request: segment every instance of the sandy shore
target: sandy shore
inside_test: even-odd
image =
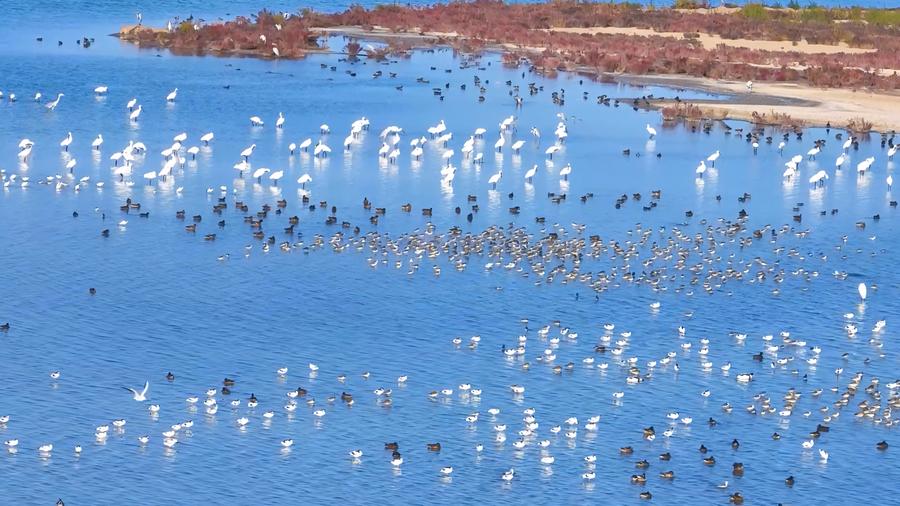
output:
[[[728,94],[731,98],[725,101],[692,101],[707,111],[730,119],[749,120],[753,112],[768,113],[772,111],[787,114],[809,126],[823,126],[829,122],[834,127],[843,127],[852,119],[861,117],[873,123],[874,130],[881,131],[900,130],[900,94],[878,93],[840,89],[820,89],[793,83],[754,83],[752,92],[748,93],[745,83],[679,76],[619,76],[622,81],[638,84],[650,84]]]
[[[804,40],[798,41],[795,45],[790,41],[756,40],[746,39],[726,39],[714,34],[697,33],[695,38],[689,39],[698,42],[706,49],[713,49],[720,45],[731,47],[780,52],[796,52],[804,54],[836,54],[840,53],[853,54],[860,54],[877,52],[875,48],[861,48],[851,47],[844,43],[838,45],[822,44],[812,44]],[[595,35],[599,34],[641,36],[659,36],[677,39],[685,39],[684,34],[675,32],[658,32],[651,29],[647,29],[628,27],[591,27],[589,28],[551,28],[550,31],[565,33],[569,33]]]

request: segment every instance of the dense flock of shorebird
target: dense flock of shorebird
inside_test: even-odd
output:
[[[627,284],[647,286],[656,294],[670,290],[689,297],[699,293],[730,295],[729,283],[767,285],[775,296],[786,279],[815,280],[826,263],[852,253],[846,234],[832,242],[836,254],[806,252],[797,242],[811,232],[788,225],[751,228],[744,212],[733,219],[690,220],[694,213],[685,210],[685,223],[661,228],[637,224],[617,238],[587,234],[585,225],[550,223],[535,215],[536,231],[523,226],[491,224],[480,231],[463,230],[462,219],[472,224],[479,211],[479,196],[467,195],[465,207],[455,208],[461,224],[441,233],[430,223],[400,236],[377,231],[378,222],[395,213],[414,213],[411,202],[390,210],[364,198],[360,205],[369,215],[366,234],[359,225],[342,219],[336,206],[311,198],[312,177],[307,173],[297,177],[298,198],[291,203],[286,197],[252,210],[233,185],[201,189],[209,194],[217,229],[229,226],[231,212],[259,243],[244,246],[244,256],[254,250],[361,252],[370,267],[393,267],[413,274],[426,264],[434,276],[441,276],[442,265],[463,272],[476,258],[481,269],[514,272],[539,284],[580,283],[594,292],[596,301],[603,292]],[[540,363],[554,375],[580,368],[620,370],[626,379],[608,402],[615,405],[628,401],[627,389],[688,367],[719,373],[727,380],[750,386],[758,381],[757,369],[733,370],[731,361],[715,363],[708,357],[714,343],[689,326],[687,313],[669,353],[653,359],[639,359],[634,352],[631,332],[608,322],[588,355],[567,361],[560,358],[586,339],[556,320],[535,330],[529,328],[502,347],[502,360],[513,361],[525,371]],[[26,137],[18,141],[18,171],[0,171],[5,191],[30,191],[32,183],[62,192],[86,192],[109,184],[165,186],[179,193],[192,190],[176,185],[186,165],[200,163],[196,155],[215,146],[215,133],[178,133],[159,152],[161,168],[139,172],[153,163],[148,145],[134,140],[109,152],[110,178],[97,181],[78,175],[78,160],[66,155],[75,142],[90,142],[95,157],[110,151],[102,135],[82,141],[69,132],[56,145],[44,148]],[[829,459],[826,433],[844,412],[886,428],[895,425],[891,410],[900,406],[900,381],[882,382],[879,378],[849,371],[833,366],[836,383],[777,392],[763,387],[749,399],[722,400],[721,411],[726,418],[735,410],[754,416],[795,420],[809,432],[797,452],[815,452],[823,463]],[[151,382],[127,390],[135,402],[146,403],[148,416],[158,422],[161,416],[185,417],[177,423],[161,424],[159,433],[134,436],[140,446],[160,444],[171,452],[192,435],[192,413],[214,418],[226,406],[237,430],[296,416],[304,405],[312,419],[327,417],[340,403],[350,407],[361,397],[389,407],[393,402],[391,385],[316,396],[303,387],[285,390],[283,399],[238,398],[230,392],[238,380],[227,378],[184,399],[184,406],[164,406],[153,402]],[[528,145],[544,153],[546,167],[555,170],[552,157],[565,149],[570,124],[561,113],[548,145],[542,146],[542,132],[533,126],[520,138],[517,116],[502,117],[495,128],[479,128],[463,135],[461,145],[443,120],[404,140],[408,130],[398,125],[385,125],[377,136],[379,165],[396,165],[405,154],[413,165],[421,163],[428,149],[441,158],[438,183],[452,187],[459,167],[485,164],[485,152],[517,154]],[[540,419],[534,407],[510,414],[493,407],[472,412],[459,421],[459,429],[483,425],[492,435],[471,449],[474,454],[505,449],[508,440],[515,453],[536,448],[541,466],[554,466],[554,449],[603,427],[603,415],[577,412],[563,419]],[[732,333],[733,343],[755,342],[762,349],[751,357],[759,366],[799,377],[819,367],[820,346],[782,331],[762,336]],[[389,383],[419,387],[425,399],[464,397],[488,401],[501,395],[469,383],[430,386],[403,374]],[[691,412],[647,413],[653,424],[636,431],[645,441],[678,439],[680,430],[695,423]],[[233,154],[236,176],[279,187],[286,172],[253,165],[255,143]],[[669,451],[656,455],[623,445],[620,455],[639,457],[631,483],[647,485],[650,460],[660,461],[659,480],[675,480]],[[322,123],[318,136],[291,142],[284,156],[322,159],[331,155],[331,126]],[[882,317],[868,329],[862,313],[846,312],[842,331],[851,339],[868,332],[870,344],[878,355],[887,323]],[[347,456],[357,464],[364,458],[385,458],[393,467],[403,466],[407,442],[386,442],[384,457],[376,449],[346,448]],[[45,459],[61,451],[80,454],[91,449],[83,443],[62,449],[52,441],[31,441],[6,439],[6,451],[35,450]],[[778,153],[785,153],[793,136],[802,143],[802,132],[766,137],[764,131],[735,129],[755,155],[761,144],[777,144]],[[521,185],[532,185],[539,168],[536,163],[519,182],[509,182],[500,169],[485,181],[490,192],[502,191],[512,204]],[[36,149],[61,150],[63,163],[57,174],[36,178],[28,176]],[[804,170],[804,160],[824,155],[827,139],[819,139],[784,164],[784,181],[794,183]],[[663,189],[649,189],[616,198],[615,209],[632,204],[650,212],[663,200]],[[339,149],[350,152],[366,142],[371,120],[363,117],[351,123]],[[854,165],[860,177],[873,170],[880,159],[891,161],[897,151],[893,135],[882,137],[883,155],[867,157]],[[840,147],[832,170],[847,170],[858,147],[857,138],[835,135]],[[135,196],[121,203],[117,227],[125,229],[131,216],[151,217]],[[195,233],[210,220],[204,210],[176,211],[187,233]],[[125,418],[99,424],[91,437],[98,442],[125,434]],[[324,223],[339,230],[307,237],[295,226],[324,214]],[[719,150],[700,160],[692,176],[701,181],[720,162]],[[580,476],[586,483],[596,479],[597,454],[584,454]],[[131,122],[141,121],[143,106],[135,97],[122,106]],[[334,374],[339,385],[346,385],[347,375],[308,364],[310,375]],[[733,503],[742,504],[744,497],[726,480],[719,484]],[[830,173],[822,168],[807,178],[811,186],[826,185]],[[453,339],[452,346],[478,348],[480,336]],[[0,422],[7,434],[20,433],[15,419],[3,415]],[[863,303],[878,285],[859,283],[858,296]],[[712,468],[718,461],[702,444],[699,459]],[[448,478],[461,463],[447,462],[435,474]],[[556,172],[562,182],[577,174],[568,163]],[[510,385],[508,395],[524,399],[526,388],[523,384]],[[547,199],[560,205],[568,201],[567,193],[548,192]],[[43,104],[51,112],[61,107],[64,93]],[[794,409],[802,397],[813,399],[819,408]],[[506,483],[518,479],[513,466],[497,477]],[[247,119],[253,128],[266,128],[267,120],[257,115]],[[414,443],[438,453],[445,441]],[[177,88],[158,100],[173,103],[179,99]],[[744,476],[743,463],[731,462],[733,476]],[[802,224],[802,203],[798,203],[791,220]],[[273,127],[282,129],[288,117],[278,112]],[[281,451],[291,451],[293,438],[280,440]],[[588,203],[594,194],[587,192],[570,200]],[[829,275],[844,280],[849,274],[835,267]],[[281,379],[289,376],[288,366],[272,371]],[[660,134],[648,123],[646,133],[651,141]],[[52,382],[66,381],[61,371],[52,371]],[[414,210],[428,219],[434,211],[431,207]],[[719,422],[712,417],[697,422],[714,428]],[[94,88],[96,96],[110,93],[107,85]],[[521,205],[509,205],[510,216],[521,213]],[[735,451],[742,445],[736,434],[730,447]],[[18,97],[0,92],[0,97],[14,103]],[[205,241],[215,241],[216,232],[203,233]],[[658,311],[662,302],[651,302],[649,311]],[[745,193],[737,197],[742,204],[753,198]],[[650,490],[641,490],[640,498],[652,499]],[[375,383],[371,373],[363,372],[362,379]],[[884,180],[889,191],[893,181],[889,173]],[[709,399],[710,388],[696,394]],[[872,445],[886,451],[887,441]],[[177,381],[171,372],[165,381]]]

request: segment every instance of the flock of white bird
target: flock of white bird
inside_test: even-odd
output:
[[[414,162],[420,162],[427,144],[438,150],[445,164],[440,171],[442,185],[452,185],[457,171],[453,161],[458,153],[450,146],[453,136],[442,119],[438,124],[427,128],[428,136],[413,137],[409,142],[409,155]],[[201,152],[199,145],[187,146],[188,134],[183,132],[173,136],[173,143],[160,152],[163,160],[161,169],[143,173],[143,179],[149,183],[171,177],[176,168],[183,168]],[[143,142],[130,141],[127,145],[111,154],[108,159],[115,164],[111,173],[127,185],[135,185],[132,179],[135,163],[142,162],[148,148]],[[250,161],[258,145],[251,144],[239,153],[240,159],[233,166],[241,178],[247,173],[259,182],[266,176],[273,186],[284,177],[284,170],[272,170],[266,167],[254,168]],[[378,157],[387,164],[396,164],[402,153],[400,145],[403,128],[392,124],[381,131]],[[517,117],[509,115],[498,124],[498,137],[493,146],[498,155],[507,149],[517,156],[526,143],[523,139],[515,139]],[[333,151],[326,142],[331,130],[329,124],[321,124],[319,139],[306,138],[298,143],[291,142],[288,147],[290,157],[298,152],[306,154],[311,150],[316,159],[327,157]],[[465,140],[458,154],[464,161],[479,165],[484,163],[483,141],[488,129],[479,127]],[[561,151],[568,136],[568,128],[563,114],[558,114],[558,123],[554,133],[555,142],[544,150],[549,167],[555,154]],[[349,132],[343,142],[343,150],[350,151],[361,141],[362,133],[369,129],[370,121],[363,117],[351,123]],[[48,176],[42,183],[54,184],[59,192],[69,186],[78,163],[75,158],[67,156],[64,168],[69,175]],[[27,169],[35,144],[31,139],[25,138],[19,142],[18,158],[23,169]],[[4,170],[1,177],[6,188],[16,184],[26,189],[31,183],[29,176],[6,175]],[[131,122],[139,121],[143,108],[136,97],[126,103]],[[66,155],[75,140],[71,131],[58,144]],[[488,178],[488,184],[494,189],[501,180],[504,172],[500,169]],[[203,147],[208,147],[215,137],[214,132],[206,132],[198,138]],[[105,143],[101,133],[91,143],[92,150],[101,151]],[[248,119],[252,127],[263,128],[266,122],[259,116],[253,116]],[[572,173],[572,166],[568,164],[559,170],[560,179],[567,180]],[[90,177],[84,175],[74,186],[74,191],[79,191],[89,184]],[[302,174],[296,182],[304,188],[313,181],[310,174]],[[530,185],[539,167],[535,164],[525,175],[526,184]],[[541,139],[540,129],[532,127],[529,134],[538,146]],[[283,128],[287,118],[280,111],[275,123],[276,128]],[[175,102],[178,95],[177,87],[166,96],[166,102]],[[108,94],[108,86],[97,86],[94,91],[98,95]],[[54,110],[58,104],[58,98],[47,107]],[[95,185],[102,188],[106,182],[98,181]],[[184,187],[178,187],[180,193]]]
[[[606,324],[599,343],[610,348],[611,362],[596,363],[593,356],[582,358],[581,367],[605,370],[612,365],[627,371],[626,386],[644,382],[646,375],[665,370],[676,374],[681,366],[677,360],[694,347],[683,326],[678,328],[678,346],[662,357],[640,363],[636,356],[628,356],[632,332],[613,333],[616,325]],[[476,128],[463,143],[458,155],[450,145],[454,137],[443,120],[426,129],[427,135],[413,137],[408,143],[410,159],[421,160],[426,145],[438,150],[443,161],[440,172],[442,184],[452,185],[457,170],[454,160],[483,164],[486,128]],[[511,445],[516,451],[531,447],[540,448],[539,464],[552,467],[556,458],[549,452],[559,438],[576,439],[583,433],[596,431],[602,417],[591,414],[582,425],[575,415],[549,427],[543,435],[533,407],[522,412],[522,426]],[[799,358],[809,369],[817,366],[821,349],[781,331],[779,344],[773,334],[761,337],[766,357],[772,369],[784,369]],[[199,136],[200,145],[187,146],[188,132],[182,132],[172,137],[172,144],[161,151],[162,169],[143,173],[144,181],[170,178],[216,139],[212,131]],[[556,372],[560,345],[577,340],[577,332],[548,325],[538,330],[538,339],[548,345],[534,360],[539,363],[551,364]],[[149,150],[141,141],[131,141],[108,157],[114,165],[111,173],[129,184],[135,166]],[[276,187],[285,172],[251,165],[256,143],[242,150],[234,167],[241,178],[246,174],[260,182],[264,176]],[[392,124],[380,131],[378,156],[389,164],[396,164],[402,154],[401,141],[405,129]],[[516,138],[517,118],[509,115],[499,123],[493,151],[519,153],[528,141]],[[238,415],[241,399],[227,401],[235,413],[234,425],[243,430],[260,419],[267,424],[278,415],[273,408],[256,415],[257,399],[246,401],[247,412]],[[310,138],[289,145],[290,156],[311,151],[316,158],[328,157],[332,150],[326,143],[331,132],[330,126],[322,123],[318,140]],[[775,413],[784,420],[791,419],[798,394],[789,393],[781,410],[771,406],[769,395],[761,394],[745,409],[753,414]],[[464,418],[468,427],[490,419],[494,442],[502,445],[507,439],[508,425],[499,419],[500,409],[489,408],[486,415],[474,411]],[[194,425],[192,419],[166,426],[159,439],[166,448],[174,449]],[[206,416],[215,416],[219,408],[218,389],[210,388],[202,395],[185,398],[190,410],[202,403]],[[560,114],[551,145],[543,151],[548,161],[564,148],[569,132],[565,116]],[[371,122],[364,117],[352,122],[342,145],[345,152],[355,149]],[[467,382],[455,387],[444,387],[426,394],[431,398],[450,397],[455,394],[481,398],[483,391]],[[694,417],[683,412],[666,412],[667,428],[660,433],[666,438],[677,437],[679,426],[691,426]],[[708,358],[711,342],[705,337],[698,340],[699,367],[704,371],[713,371],[716,365]],[[529,336],[523,335],[503,353],[510,361],[526,356]],[[19,141],[18,159],[27,167],[36,143],[27,138]],[[296,411],[302,395],[294,389],[287,392],[282,411],[289,416]],[[694,174],[701,179],[708,168],[715,168],[721,152],[716,150],[698,164]],[[785,165],[784,178],[790,179],[798,176],[804,157],[796,154]],[[594,480],[597,455],[584,455],[583,480]],[[849,162],[853,138],[847,140],[835,162],[836,171]],[[28,187],[28,178],[2,172],[4,186]],[[306,401],[315,420],[326,417],[331,408],[318,406],[311,398]],[[135,402],[149,402],[149,381],[140,390],[128,388]],[[142,106],[134,98],[127,103],[130,121],[140,121]],[[44,180],[60,191],[69,185],[67,177],[60,175]],[[862,416],[879,419],[887,425],[893,425],[890,411],[879,415],[864,409]],[[869,157],[857,163],[856,172],[863,174],[872,169],[876,157]],[[809,184],[822,185],[829,177],[827,170],[819,170],[809,178]],[[93,435],[98,442],[107,439],[111,426],[104,424],[97,426]],[[745,384],[754,382],[754,373],[746,371],[734,374],[734,381]],[[70,131],[59,143],[60,150],[67,153],[75,140]],[[37,444],[37,451],[47,457],[55,450],[52,441]],[[391,399],[391,389],[380,387],[371,393],[381,401]],[[822,422],[834,422],[841,413],[824,408]],[[162,410],[161,404],[148,404],[148,414],[156,421]],[[126,422],[123,418],[111,421],[114,433],[123,434]],[[91,143],[92,150],[102,152],[105,139],[100,133]],[[486,181],[496,189],[504,173],[500,169]],[[508,386],[512,396],[524,396],[525,386],[517,384]],[[4,443],[10,453],[19,450],[19,439],[9,439]],[[68,157],[64,167],[69,174],[76,172],[77,160]],[[266,122],[257,115],[248,119],[254,128],[264,128]],[[517,472],[512,467],[501,475],[502,481],[514,481]],[[572,166],[567,164],[557,174],[565,181],[572,173]],[[613,403],[624,403],[625,390],[612,392]],[[537,128],[530,128],[531,141],[540,145],[541,133]],[[523,175],[529,185],[539,169],[535,165]],[[880,318],[873,329],[873,335],[883,332],[887,321]],[[86,175],[73,186],[76,192],[86,187],[90,179]],[[867,285],[860,283],[857,291],[862,302],[868,297]],[[310,174],[302,174],[296,182],[304,187],[312,182]],[[818,145],[807,151],[807,158],[812,161],[822,150]],[[357,462],[364,454],[363,449],[352,449],[347,452]],[[731,361],[717,365],[723,375],[730,375]],[[287,451],[294,445],[293,438],[281,439],[280,446]],[[139,445],[148,445],[153,438],[147,434],[136,437]],[[50,110],[58,108],[62,93],[45,106]],[[283,129],[287,118],[280,112],[274,126]],[[843,329],[852,337],[859,329],[850,322]],[[448,476],[454,472],[454,466],[443,466],[438,474]],[[812,449],[817,442],[811,438],[801,444],[803,450]],[[402,466],[403,457],[395,454],[390,461],[393,466]],[[817,449],[821,461],[828,461],[829,453],[823,448]],[[657,130],[647,123],[646,130],[651,139],[657,137]],[[177,88],[166,96],[167,103],[177,101]],[[886,156],[890,161],[897,152],[896,146],[889,146]],[[97,86],[94,91],[98,96],[108,93],[107,86]],[[644,439],[653,442],[657,434],[645,430]],[[888,384],[892,400],[900,384]],[[288,374],[287,366],[275,371],[281,378]],[[1,416],[0,425],[12,424],[9,416]],[[310,363],[310,374],[319,374],[318,365]],[[397,377],[398,384],[408,384],[408,375]],[[742,343],[748,335],[736,332],[735,339]],[[53,371],[50,378],[59,382],[61,373]],[[731,403],[724,402],[722,410],[730,413]],[[708,389],[699,393],[704,399],[712,395]],[[83,446],[74,445],[75,454],[83,453]],[[480,338],[474,335],[469,344],[476,346]],[[476,454],[484,451],[483,443],[475,447]],[[840,377],[844,369],[836,368],[835,376]],[[890,189],[893,177],[888,175],[886,181]],[[655,302],[650,309],[658,310],[661,303]],[[814,414],[808,410],[802,417],[809,418]],[[861,375],[850,382],[859,384]],[[452,344],[461,345],[459,337]]]

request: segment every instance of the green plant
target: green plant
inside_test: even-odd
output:
[[[768,13],[764,5],[756,3],[749,3],[742,8],[740,12],[745,17],[753,20],[760,21],[764,20],[768,18]]]

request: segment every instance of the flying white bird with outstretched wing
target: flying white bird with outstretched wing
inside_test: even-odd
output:
[[[131,392],[135,401],[143,402],[147,400],[146,395],[149,389],[149,381],[146,381],[142,391],[138,392],[138,391],[132,388],[128,387],[123,387],[127,390]]]

